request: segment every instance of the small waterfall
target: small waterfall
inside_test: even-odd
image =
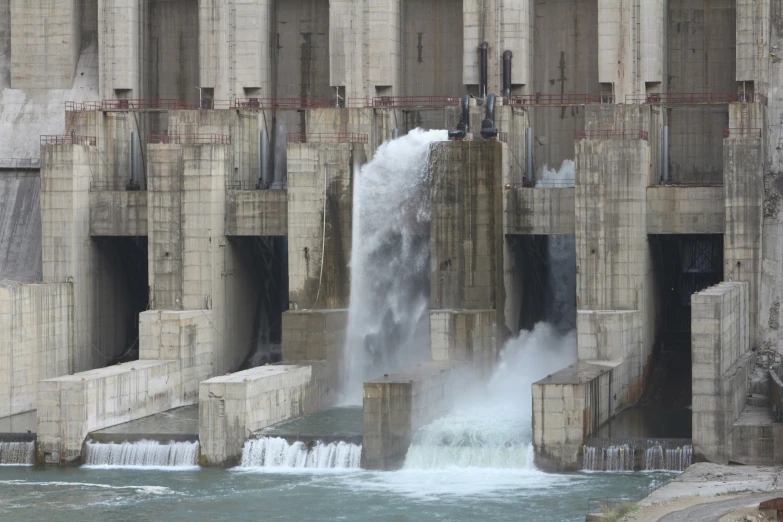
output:
[[[361,446],[343,441],[330,443],[318,442],[311,447],[300,440],[289,444],[285,439],[277,437],[265,437],[255,440],[249,440],[244,445],[240,467],[245,468],[310,468],[333,469],[359,469],[361,460]]]
[[[685,470],[691,463],[692,459],[692,445],[685,445],[674,448],[667,448],[663,445],[659,443],[646,449],[644,464],[644,470],[658,470],[681,471]]]
[[[5,466],[26,466],[34,464],[34,442],[0,442],[0,465]]]
[[[583,449],[583,464],[582,469],[589,471],[610,471],[614,472],[625,471],[633,471],[634,467],[634,448],[627,444],[613,445],[602,447],[585,446]]]
[[[85,462],[85,466],[138,467],[159,467],[182,468],[198,466],[199,442],[173,442],[169,444],[161,444],[156,441],[145,440],[126,444],[88,442]]]

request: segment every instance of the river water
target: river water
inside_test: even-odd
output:
[[[403,470],[395,472],[331,471],[283,472],[279,471],[203,469],[182,471],[63,468],[41,470],[34,468],[0,468],[0,520],[51,521],[210,520],[299,521],[376,521],[385,522],[424,521],[583,521],[589,497],[643,496],[650,485],[671,476],[658,473],[597,473],[547,474],[533,470],[507,470],[459,468],[435,470]]]

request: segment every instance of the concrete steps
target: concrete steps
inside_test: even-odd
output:
[[[769,408],[770,404],[769,398],[765,393],[764,395],[760,394],[753,393],[747,397],[746,402],[748,406],[758,407]]]

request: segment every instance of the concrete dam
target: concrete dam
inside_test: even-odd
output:
[[[681,472],[693,463],[783,464],[783,331],[783,213],[783,66],[783,4],[777,1],[711,0],[0,0],[0,465],[82,467],[66,473],[162,468],[201,473],[326,469],[340,476],[373,472],[408,494],[408,479],[451,470],[497,470],[497,484],[584,479],[583,492],[628,487],[591,471]]]

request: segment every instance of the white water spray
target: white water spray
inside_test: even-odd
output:
[[[549,324],[538,323],[532,331],[523,331],[515,338],[508,341],[502,351],[500,364],[487,385],[470,391],[458,401],[459,405],[451,414],[434,422],[417,433],[407,455],[404,467],[409,469],[463,467],[533,469],[532,426],[532,383],[577,361],[575,333],[562,334]]]
[[[0,442],[0,465],[26,466],[34,464],[34,442]]]
[[[162,444],[156,441],[143,440],[131,443],[104,443],[87,442],[86,466],[157,468],[190,468],[198,465],[199,442],[173,442],[169,444]]]
[[[384,143],[376,152],[371,162],[363,167],[354,182],[353,215],[353,235],[351,261],[351,290],[347,338],[345,348],[346,372],[343,378],[343,403],[360,403],[364,381],[421,361],[428,357],[429,243],[430,205],[428,159],[431,142],[447,140],[447,130],[425,131],[417,129],[400,138]]]
[[[247,441],[244,446],[240,467],[245,468],[282,468],[353,469],[359,468],[361,460],[361,446],[343,441],[328,443],[317,442],[314,446],[310,447],[303,442],[297,441],[289,444],[285,439],[277,437],[264,437],[259,439]]]
[[[575,164],[573,160],[566,159],[562,163],[559,169],[549,169],[548,165],[544,165],[542,172],[536,183],[536,187],[547,188],[567,188],[575,186]]]

